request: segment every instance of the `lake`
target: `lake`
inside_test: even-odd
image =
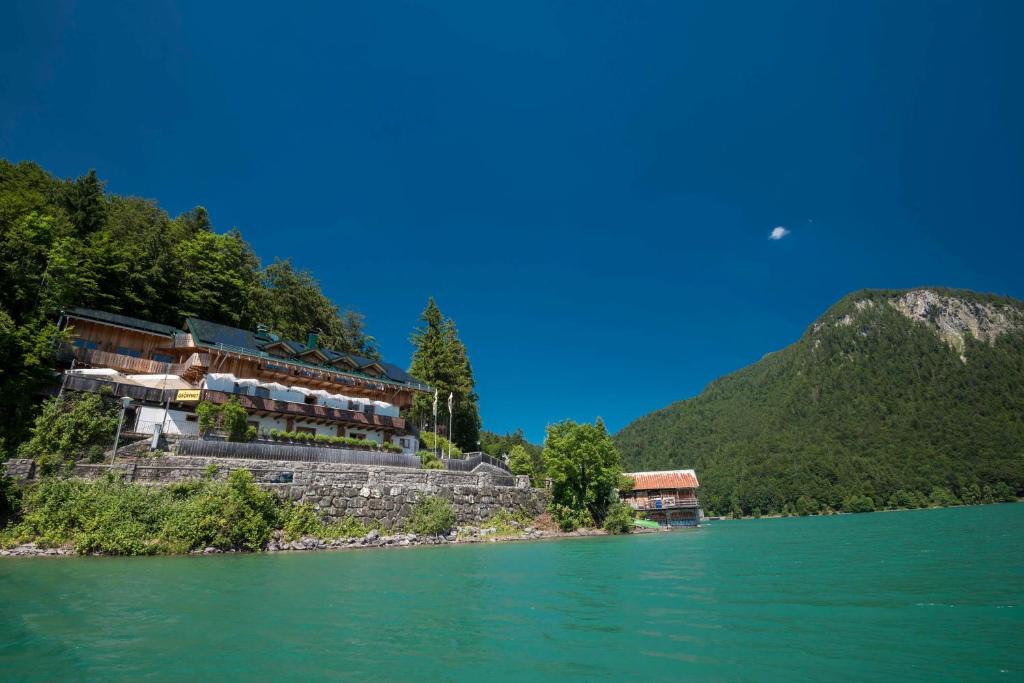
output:
[[[702,529],[639,536],[586,538],[525,543],[314,553],[153,558],[4,559],[0,563],[0,670],[7,681],[101,678],[107,680],[167,679],[472,680],[794,680],[1024,680],[1024,504],[824,517],[712,522]]]

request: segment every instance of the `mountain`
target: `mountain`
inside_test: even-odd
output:
[[[800,510],[914,506],[932,498],[970,502],[1011,498],[1024,492],[1024,302],[1012,298],[940,288],[904,290],[866,290],[847,295],[810,326],[797,342],[711,384],[699,395],[637,419],[615,436],[628,471],[692,467],[700,473],[704,508],[717,513]]]

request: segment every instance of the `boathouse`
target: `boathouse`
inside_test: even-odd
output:
[[[696,493],[699,483],[694,469],[638,472],[625,474],[635,482],[632,491],[619,493],[622,501],[637,511],[646,519],[668,527],[694,527],[700,525],[703,515]]]

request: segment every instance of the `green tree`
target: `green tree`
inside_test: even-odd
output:
[[[529,454],[522,445],[517,445],[512,447],[508,455],[508,465],[511,472],[517,475],[527,475],[534,476],[534,471],[533,462]]]
[[[361,315],[353,311],[346,311],[343,318],[337,306],[323,294],[318,283],[310,272],[294,269],[290,259],[275,261],[264,269],[262,276],[265,298],[259,321],[267,324],[282,337],[304,341],[308,332],[315,329],[320,335],[320,344],[337,350],[379,359],[373,338],[366,335]]]
[[[256,313],[252,308],[254,302],[260,299],[259,261],[237,230],[221,235],[201,231],[190,239],[175,246],[175,261],[180,266],[178,318],[197,317],[236,326],[253,327]]]
[[[621,459],[618,451],[607,432],[603,422],[599,417],[594,425],[577,423],[569,420],[548,426],[544,455],[548,476],[552,481],[552,501],[572,509],[587,511],[598,524],[602,523],[609,505],[615,500],[615,492],[622,473]]]
[[[463,451],[476,451],[479,440],[480,421],[477,404],[478,398],[475,392],[475,381],[466,349],[459,337],[453,321],[445,318],[431,297],[420,318],[423,324],[414,331],[411,340],[415,347],[409,371],[411,376],[437,389],[438,393],[438,424],[447,427],[449,415],[447,401],[449,394],[453,394],[452,439]],[[433,426],[433,396],[417,395],[410,411],[411,418],[422,426]]]
[[[248,414],[236,398],[232,397],[223,404],[214,404],[205,400],[198,404],[196,410],[200,431],[204,435],[213,432],[223,432],[231,442],[241,442],[250,441],[256,435],[251,433],[248,423]]]
[[[67,392],[62,396],[49,399],[43,403],[42,409],[31,430],[31,437],[18,448],[19,457],[36,459],[48,469],[52,469],[61,462],[85,456],[93,447],[101,450],[112,447],[120,410],[114,403],[108,403],[101,394]]]
[[[103,184],[98,178],[95,171],[91,169],[87,174],[68,183],[63,197],[63,205],[78,234],[83,236],[100,230],[104,227],[106,218],[106,205]]]

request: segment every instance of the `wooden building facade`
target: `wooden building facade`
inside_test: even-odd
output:
[[[319,346],[315,333],[304,342],[281,339],[262,327],[253,332],[192,318],[186,320],[182,329],[95,310],[77,308],[64,312],[60,325],[71,332],[72,342],[65,350],[71,386],[94,386],[97,381],[122,388],[137,385],[158,390],[173,384],[175,391],[160,393],[162,404],[143,400],[135,411],[137,432],[150,433],[158,422],[163,433],[192,433],[197,429],[194,407],[201,399],[220,404],[235,398],[245,409],[258,432],[283,431],[350,437],[395,444],[411,454],[418,449],[417,431],[404,414],[416,395],[433,391],[392,364]]]
[[[660,471],[626,473],[635,482],[632,491],[619,493],[622,501],[637,511],[646,519],[668,527],[694,527],[700,525],[703,515],[696,493],[699,485],[694,469],[682,470]]]

